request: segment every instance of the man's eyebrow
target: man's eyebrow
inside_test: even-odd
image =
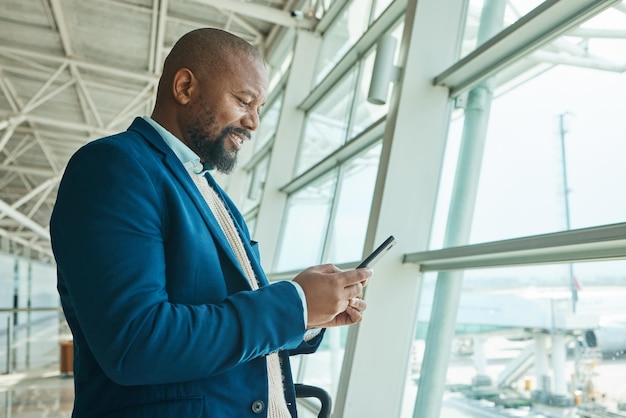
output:
[[[256,100],[256,99],[260,98],[259,97],[256,92],[253,91],[249,89],[243,89],[239,91],[239,94],[243,94],[247,95]],[[264,102],[263,104],[265,104]]]

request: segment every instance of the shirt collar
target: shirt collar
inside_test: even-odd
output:
[[[185,167],[195,173],[198,174],[204,175],[206,171],[213,169],[210,164],[201,162],[199,156],[189,148],[189,147],[158,123],[148,116],[144,116],[143,119],[151,125],[161,136],[166,143],[171,149]]]

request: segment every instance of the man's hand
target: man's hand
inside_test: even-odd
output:
[[[346,271],[342,271],[332,264],[327,264],[308,268],[296,276],[293,280],[301,286],[305,294],[308,314],[307,328],[320,327],[329,327],[353,324],[361,321],[362,317],[361,313],[366,307],[366,303],[361,299],[363,295],[363,288],[367,283],[368,278],[372,276],[372,270],[366,268]]]

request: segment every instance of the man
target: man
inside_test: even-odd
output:
[[[137,118],[126,132],[91,142],[79,150],[67,165],[51,219],[51,238],[58,269],[58,288],[65,315],[73,333],[75,349],[75,388],[74,417],[186,417],[296,417],[294,390],[287,355],[314,352],[321,340],[320,328],[358,323],[365,306],[361,293],[372,271],[365,269],[342,272],[332,265],[312,266],[292,280],[269,285],[259,262],[258,251],[237,208],[206,171],[206,166],[228,173],[234,166],[237,153],[259,124],[259,113],[266,99],[267,75],[264,62],[257,50],[240,38],[217,29],[199,29],[186,34],[176,44],[165,62],[152,117]]]

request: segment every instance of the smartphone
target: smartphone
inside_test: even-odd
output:
[[[384,242],[362,261],[356,268],[367,268],[371,267],[385,254],[396,244],[396,240],[393,235],[387,238]]]

